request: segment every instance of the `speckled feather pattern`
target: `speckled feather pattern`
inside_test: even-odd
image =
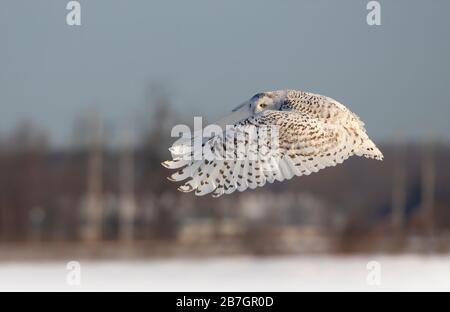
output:
[[[234,140],[235,146],[230,148],[224,144],[224,140],[229,134],[225,133],[224,138],[218,136],[212,137],[203,144],[215,153],[225,153],[235,157],[225,160],[184,160],[183,155],[175,155],[173,160],[164,162],[165,167],[178,170],[168,178],[173,181],[187,181],[178,188],[183,192],[193,191],[197,195],[212,194],[215,198],[225,194],[230,194],[237,190],[241,192],[249,188],[253,189],[275,181],[282,181],[297,176],[308,175],[324,168],[337,165],[353,155],[382,160],[384,156],[369,138],[362,122],[359,117],[334,99],[324,96],[307,92],[294,90],[269,92],[270,96],[278,95],[279,104],[276,109],[269,109],[256,113],[249,117],[236,123],[232,129],[237,133],[244,127],[255,127],[257,135],[263,126],[275,126],[278,130],[278,147],[269,154],[262,151],[270,147],[270,140],[260,140],[258,150],[254,152],[259,156],[255,159],[246,158],[244,154],[238,152],[238,145],[250,146],[251,140],[258,140],[258,136],[251,138],[247,137],[243,140]]]

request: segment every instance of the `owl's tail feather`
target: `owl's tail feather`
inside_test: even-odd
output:
[[[378,160],[382,161],[384,157],[382,153],[370,139],[366,139],[361,145],[359,149],[355,154],[359,156],[364,156],[364,157]]]

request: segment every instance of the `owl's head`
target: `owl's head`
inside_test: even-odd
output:
[[[259,93],[253,96],[249,101],[250,108],[253,113],[259,113],[266,110],[279,110],[284,100],[285,95],[283,91],[273,91],[271,92],[265,92]]]

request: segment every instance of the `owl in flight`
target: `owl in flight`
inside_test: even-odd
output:
[[[168,179],[172,181],[186,181],[178,189],[183,192],[194,192],[199,196],[211,193],[213,197],[263,186],[268,183],[290,179],[294,176],[308,175],[321,169],[339,164],[353,155],[382,160],[384,156],[369,138],[360,118],[339,102],[329,97],[297,90],[283,90],[259,93],[233,110],[231,114],[216,123],[219,130],[205,136],[203,133],[197,144],[199,148],[195,148],[196,133],[192,138],[176,141],[170,149],[173,159],[161,163],[164,167],[177,170]]]

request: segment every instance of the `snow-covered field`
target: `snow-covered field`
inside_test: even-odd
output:
[[[40,262],[0,263],[0,291],[184,291],[370,291],[450,291],[450,256],[427,256],[407,255],[397,256],[373,255],[344,257],[328,256],[279,257],[269,258],[227,258],[121,261],[79,261],[79,275],[76,264],[68,269],[67,262]],[[69,285],[77,281],[79,276],[80,285]]]

